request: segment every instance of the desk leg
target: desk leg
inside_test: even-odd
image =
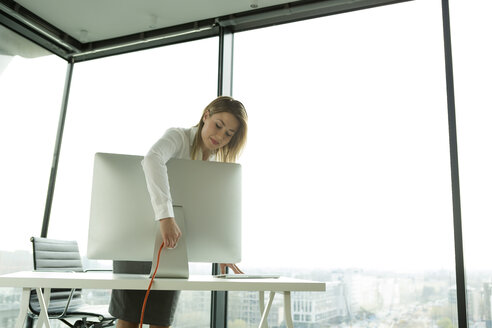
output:
[[[36,290],[40,306],[40,313],[38,319],[38,321],[36,327],[38,328],[42,328],[44,324],[46,328],[50,328],[51,327],[49,322],[48,309],[49,304],[50,300],[50,295],[51,291],[49,288],[45,288],[45,290],[44,295],[41,288],[36,288]]]
[[[260,291],[259,294],[259,302],[260,312],[263,316],[263,314],[265,310],[265,306],[264,291]],[[259,326],[262,328],[268,328],[268,325],[266,321],[265,323],[264,321],[263,326]]]
[[[23,328],[24,326],[25,321],[27,317],[28,309],[30,298],[30,293],[31,289],[29,288],[23,288],[21,299],[20,310],[16,323],[16,328]]]
[[[262,328],[267,327],[267,318],[273,302],[275,294],[275,292],[271,291],[269,297],[269,299],[268,303],[266,307],[262,312],[262,317],[259,326],[259,328]],[[262,297],[263,293],[264,292],[260,292],[260,304],[264,304],[263,301],[264,301],[264,297]],[[260,308],[265,307],[260,305]]]
[[[291,295],[290,291],[285,291],[284,294],[284,311],[286,326],[288,328],[293,328],[293,324],[291,310]]]

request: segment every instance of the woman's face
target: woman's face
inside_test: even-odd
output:
[[[214,151],[228,144],[239,128],[239,122],[233,114],[226,112],[222,112],[211,115],[207,111],[203,117],[204,126],[202,128],[201,134],[204,150]]]

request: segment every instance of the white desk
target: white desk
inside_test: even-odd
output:
[[[36,289],[41,307],[41,311],[37,326],[39,328],[43,326],[50,327],[47,310],[51,288],[115,289],[126,289],[147,290],[150,280],[147,275],[125,274],[116,274],[109,272],[64,273],[54,272],[46,272],[24,271],[0,276],[0,287],[14,287],[23,289],[19,316],[15,328],[22,328],[27,316],[30,292],[31,288]],[[187,279],[155,279],[152,285],[152,290],[220,291],[258,291],[260,299],[260,309],[262,316],[259,324],[260,328],[266,327],[266,320],[276,293],[284,293],[284,311],[287,328],[293,328],[291,313],[291,303],[290,292],[295,291],[326,291],[326,283],[281,277],[277,279],[228,279],[205,276],[191,276]],[[268,303],[264,304],[264,291],[270,291]]]

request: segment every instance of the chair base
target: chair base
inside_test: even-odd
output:
[[[66,320],[64,319],[58,319],[61,321],[71,328],[101,328],[110,327],[114,326],[115,319],[113,320],[100,322],[88,321],[87,318],[83,318],[76,321],[72,324]]]

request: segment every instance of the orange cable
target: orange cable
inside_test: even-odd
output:
[[[140,325],[138,326],[141,328],[143,327],[143,321],[146,304],[150,291],[151,287],[155,277],[159,264],[160,256],[164,245],[164,241],[161,245],[158,253],[156,267],[153,274],[143,302],[141,313]]]

